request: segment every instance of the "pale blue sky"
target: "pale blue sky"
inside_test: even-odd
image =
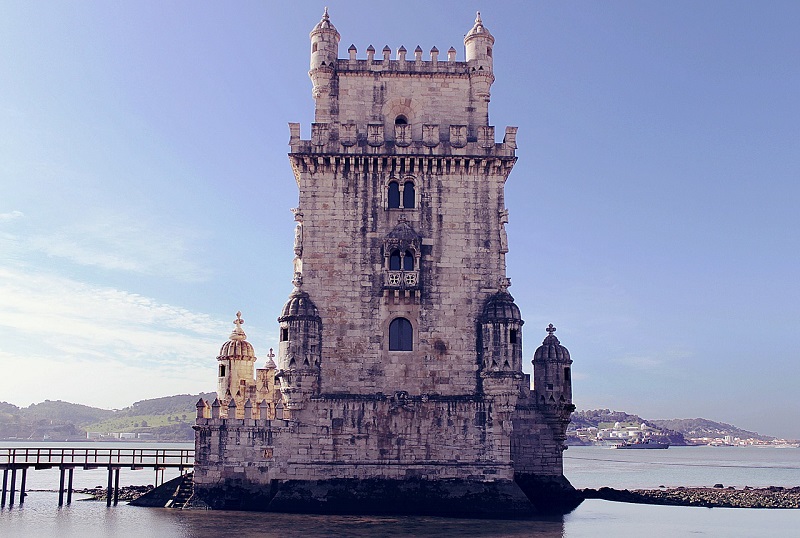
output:
[[[445,50],[454,45],[463,60],[463,38],[479,9],[496,42],[490,123],[519,126],[519,160],[507,184],[510,290],[524,313],[526,368],[550,321],[574,357],[574,397],[579,408],[609,407],[652,418],[705,417],[780,436],[800,438],[800,232],[800,4],[793,2],[469,2],[327,2],[332,20],[341,34],[340,57],[353,42],[363,59],[367,45]],[[291,288],[293,220],[297,191],[286,155],[289,121],[299,121],[307,139],[314,110],[308,71],[309,35],[326,2],[6,2],[0,3],[0,375],[0,399],[23,406],[48,398],[118,408],[142,398],[215,389],[215,357],[239,308],[259,358],[277,341],[276,317]]]

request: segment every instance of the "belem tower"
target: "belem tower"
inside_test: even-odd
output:
[[[197,403],[194,498],[213,508],[318,513],[382,513],[509,517],[571,510],[578,502],[575,490],[563,476],[562,453],[572,405],[570,356],[550,328],[533,357],[533,382],[522,369],[523,319],[510,293],[505,260],[508,249],[504,185],[516,161],[516,127],[507,127],[499,144],[488,113],[493,76],[493,37],[478,15],[464,40],[466,61],[457,61],[454,47],[441,57],[435,46],[425,60],[420,46],[413,51],[367,48],[364,60],[351,45],[346,58],[338,58],[340,35],[326,13],[311,32],[310,76],[316,112],[309,141],[301,138],[300,124],[290,123],[290,162],[299,191],[294,249],[294,287],[278,319],[279,347],[259,367],[238,313],[230,339],[223,345],[218,358],[217,400]]]

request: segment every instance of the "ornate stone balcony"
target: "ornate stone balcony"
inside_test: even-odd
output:
[[[400,290],[405,289],[417,289],[419,286],[419,271],[387,270],[385,272],[384,288],[391,289],[396,289]]]

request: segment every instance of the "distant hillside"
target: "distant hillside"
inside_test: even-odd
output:
[[[4,402],[0,402],[0,439],[26,439],[37,440],[48,439],[71,440],[86,439],[88,432],[98,432],[105,435],[112,432],[145,433],[158,440],[190,440],[194,437],[191,426],[194,422],[196,401],[201,397],[213,401],[216,393],[205,393],[196,395],[179,395],[139,401],[124,409],[115,411],[66,402],[49,400],[23,408]]]
[[[652,420],[651,422],[657,426],[681,432],[686,438],[698,438],[707,437],[714,438],[728,436],[728,435],[742,439],[746,439],[750,438],[768,441],[775,439],[774,437],[762,435],[755,432],[748,431],[729,424],[716,422],[701,418],[696,418],[692,419],[680,419]]]
[[[638,425],[643,423],[650,427],[660,430],[659,437],[673,445],[685,445],[686,442],[682,433],[666,426],[659,425],[654,421],[644,419],[637,415],[634,415],[619,411],[614,411],[607,409],[599,409],[597,410],[587,410],[577,411],[573,413],[568,430],[574,430],[580,428],[584,428],[595,427],[599,429],[613,427],[615,423],[619,423],[623,426],[629,426]],[[570,442],[577,443],[573,438]]]

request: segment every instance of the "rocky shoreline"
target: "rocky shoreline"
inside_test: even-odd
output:
[[[137,498],[154,489],[154,485],[140,486],[129,485],[131,486],[120,487],[118,499],[121,502],[129,502]],[[94,488],[74,489],[74,493],[89,495],[91,498],[82,500],[90,501],[99,500],[105,501],[107,494],[107,488],[102,486],[97,486]]]
[[[622,490],[605,487],[594,489],[589,488],[578,491],[584,499],[600,499],[619,502],[660,505],[710,507],[735,508],[800,509],[800,487],[786,488],[774,486],[763,488],[746,487],[738,489],[731,486],[727,487],[718,484],[713,487],[687,487],[648,489]],[[119,501],[129,502],[154,489],[152,485],[142,486],[133,485],[120,488]],[[102,485],[94,488],[77,489],[73,492],[90,496],[90,500],[105,501],[107,490]]]
[[[786,488],[774,486],[763,488],[753,488],[746,486],[742,490],[717,484],[713,487],[698,487],[688,488],[684,487],[649,490],[640,489],[634,490],[620,490],[611,488],[589,489],[580,490],[585,499],[601,499],[622,502],[663,505],[708,507],[743,508],[800,509],[800,487]]]

